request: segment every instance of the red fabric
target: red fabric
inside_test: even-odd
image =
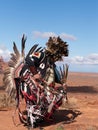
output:
[[[33,94],[29,96],[26,92],[22,91],[22,93],[27,100],[27,98],[32,101],[34,100],[35,102],[37,100],[35,96],[33,95],[35,94]]]

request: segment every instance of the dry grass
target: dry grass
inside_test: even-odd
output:
[[[2,109],[8,107],[15,106],[15,100],[14,99],[10,99],[10,97],[8,97],[6,93],[0,93],[0,109]]]
[[[71,97],[69,97],[67,102],[63,100],[63,103],[61,107],[65,109],[74,109],[78,108],[77,103],[78,105],[78,102],[76,98],[74,97],[69,98]]]
[[[0,108],[3,108],[7,106],[6,97],[7,96],[3,93],[0,93]]]
[[[64,127],[65,126],[60,125],[58,126],[57,126],[56,130],[65,130]]]

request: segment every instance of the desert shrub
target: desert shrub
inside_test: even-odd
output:
[[[63,126],[61,125],[57,127],[56,130],[65,130]]]
[[[10,97],[8,97],[6,93],[0,93],[0,108],[10,107],[11,106],[15,106],[15,99],[10,99]]]

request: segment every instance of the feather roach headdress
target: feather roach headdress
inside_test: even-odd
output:
[[[48,54],[52,55],[52,56],[55,62],[56,61],[62,60],[63,55],[64,56],[68,56],[68,46],[67,42],[65,42],[59,37],[50,37],[47,43],[46,44],[47,48],[46,49],[46,54]]]

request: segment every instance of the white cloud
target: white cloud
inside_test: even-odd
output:
[[[33,37],[36,38],[49,38],[50,36],[54,37],[52,36],[57,36],[55,37],[59,36],[64,39],[73,40],[73,41],[77,39],[74,35],[63,33],[59,34],[59,35],[53,32],[43,32],[37,31],[33,31]]]
[[[98,54],[96,53],[92,53],[94,54],[91,54],[87,56],[83,57],[84,56],[77,56],[69,58],[69,57],[64,59],[65,61],[66,62],[72,64],[83,64],[87,65],[85,64],[92,65],[98,65]]]
[[[55,33],[51,32],[43,32],[43,33],[39,31],[34,31],[33,34],[34,38],[47,38],[51,36],[57,36]]]
[[[2,56],[5,61],[8,61],[10,58],[10,53],[11,53],[6,47],[2,46],[0,46],[0,58]]]
[[[65,39],[68,39],[74,41],[78,39],[73,35],[64,33],[61,33],[60,36],[61,37]]]

